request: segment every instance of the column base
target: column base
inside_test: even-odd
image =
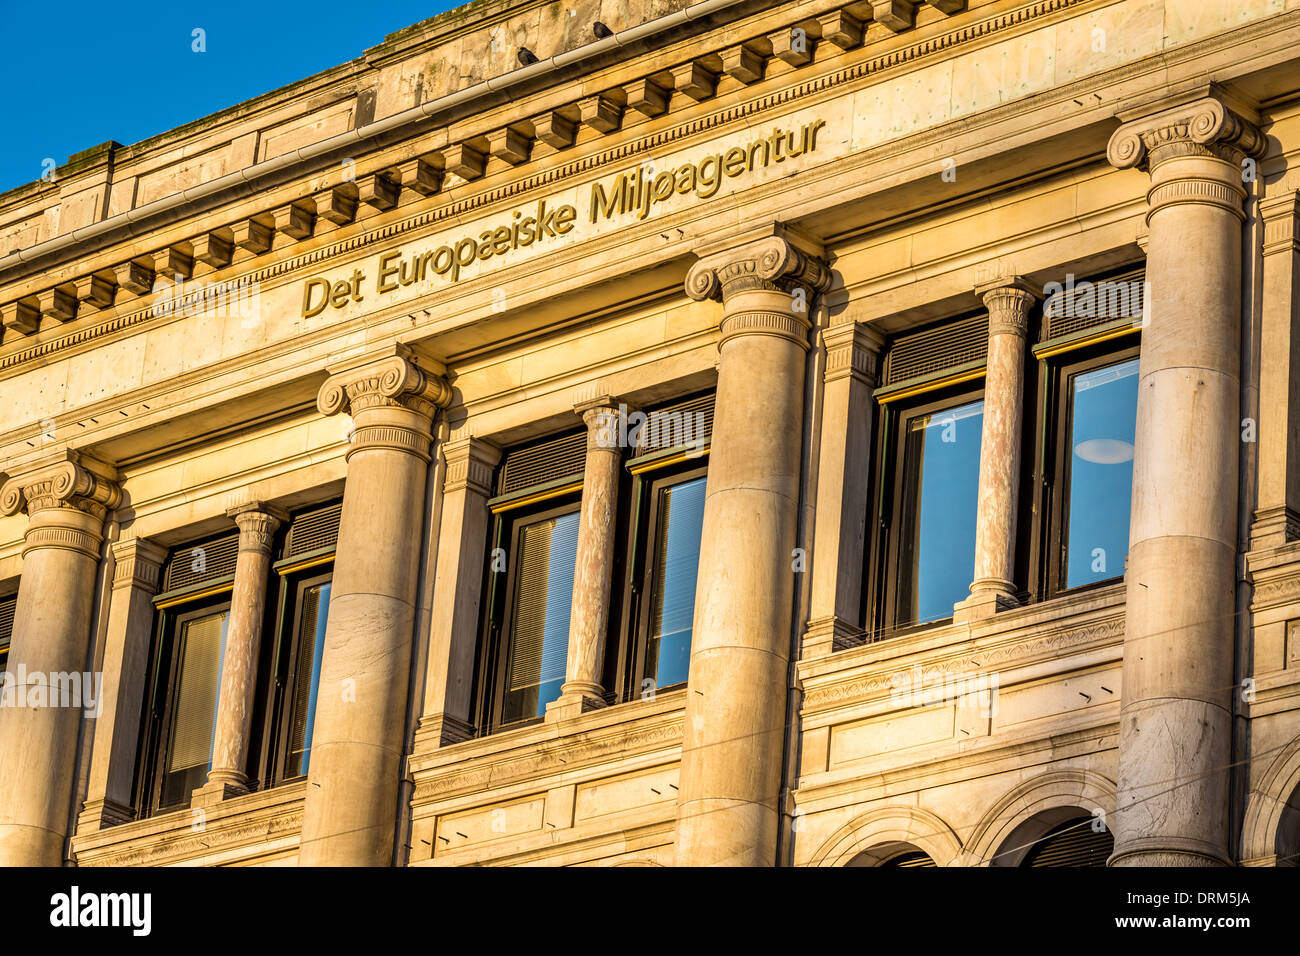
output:
[[[224,800],[243,795],[250,792],[247,783],[230,780],[210,780],[206,785],[193,791],[190,804],[191,808],[205,808],[218,805]]]
[[[801,645],[801,658],[806,660],[827,656],[835,651],[860,645],[866,641],[865,630],[838,617],[833,616],[808,621]]]
[[[954,623],[969,623],[990,618],[1003,611],[1020,607],[1020,601],[1010,586],[1005,583],[1001,583],[993,587],[982,587],[972,591],[971,596],[955,605],[953,619]]]
[[[108,799],[86,801],[78,818],[77,833],[92,833],[135,820],[135,813],[133,808]]]
[[[476,734],[475,727],[467,722],[445,713],[424,715],[420,720],[415,739],[421,747],[430,749],[455,744],[473,739]]]
[[[595,710],[601,709],[607,706],[603,698],[586,693],[575,692],[563,694],[558,698],[547,705],[544,720],[548,723],[569,720]]]

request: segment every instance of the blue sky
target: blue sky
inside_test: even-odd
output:
[[[127,146],[347,61],[382,41],[385,35],[455,7],[467,0],[352,0],[222,0],[215,2],[128,0],[124,3],[13,0],[0,5],[0,68],[6,93],[0,100],[0,192],[40,178],[46,157],[61,165],[72,154],[112,139]],[[206,53],[193,52],[195,27],[205,30]]]

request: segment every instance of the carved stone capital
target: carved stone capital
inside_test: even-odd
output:
[[[1263,244],[1262,251],[1264,256],[1300,252],[1300,232],[1297,228],[1297,223],[1300,219],[1300,192],[1292,189],[1276,196],[1271,196],[1259,202],[1259,212],[1264,228]]]
[[[396,353],[372,361],[337,369],[323,385],[318,394],[318,409],[322,414],[330,416],[346,410],[355,417],[359,412],[374,408],[406,408],[432,419],[437,408],[445,406],[450,401],[451,388],[441,375],[420,367],[408,349],[399,347]]]
[[[826,353],[825,381],[829,383],[846,377],[850,377],[872,388],[878,383],[880,368],[880,358],[886,343],[885,337],[871,326],[856,322],[828,326],[821,334]]]
[[[793,295],[798,290],[803,290],[805,316],[811,294],[828,289],[832,278],[826,264],[804,244],[796,242],[786,230],[777,230],[775,234],[741,243],[731,248],[702,256],[688,272],[685,284],[688,295],[698,301],[712,299],[724,301],[740,291],[777,291]]]
[[[487,498],[491,493],[493,471],[501,457],[501,450],[493,443],[480,438],[469,437],[445,442],[442,447],[446,463],[444,494],[465,490]]]
[[[600,395],[575,403],[575,410],[582,418],[587,428],[587,448],[588,452],[594,449],[616,452],[620,449],[618,425],[620,402],[611,395]]]
[[[981,285],[975,290],[980,294],[989,314],[989,335],[1010,334],[1023,338],[1027,335],[1029,316],[1036,302],[1041,296],[1041,289],[1019,276],[1006,276]]]
[[[122,494],[116,471],[106,464],[69,449],[61,459],[44,463],[11,478],[0,489],[0,514],[10,516],[24,511],[30,516],[45,510],[75,510],[102,520],[108,511],[121,504]]]
[[[129,538],[112,543],[114,567],[113,589],[134,588],[153,594],[158,591],[161,569],[168,553],[166,549],[143,538]]]
[[[226,514],[234,519],[240,531],[238,547],[240,551],[249,551],[265,554],[270,554],[275,533],[289,518],[288,514],[283,510],[258,501],[251,501],[228,510]]]
[[[1260,157],[1266,149],[1265,137],[1251,119],[1244,117],[1213,96],[1207,96],[1127,123],[1114,133],[1108,145],[1107,155],[1110,163],[1120,169],[1139,167],[1151,169],[1170,159],[1189,156],[1218,158],[1238,167],[1246,157]]]

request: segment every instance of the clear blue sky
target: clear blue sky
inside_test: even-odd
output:
[[[120,3],[79,0],[6,0],[0,4],[0,74],[4,79],[0,108],[0,192],[40,178],[47,156],[61,166],[71,154],[113,139],[127,146],[349,60],[382,41],[385,35],[467,2],[463,0],[220,0],[216,2],[130,0]],[[194,28],[206,30],[206,53],[192,52]]]

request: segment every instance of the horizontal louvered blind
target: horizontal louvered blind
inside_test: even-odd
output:
[[[581,477],[584,470],[587,434],[583,431],[548,440],[537,444],[507,452],[503,458],[498,479],[498,494],[507,494],[570,477]]]
[[[887,867],[906,868],[937,868],[934,861],[925,851],[915,851],[902,854],[886,861],[883,865]]]
[[[635,453],[639,455],[677,447],[707,445],[711,439],[714,411],[714,395],[704,395],[647,412],[645,421],[638,431]]]
[[[234,575],[238,549],[239,532],[235,531],[222,537],[198,544],[185,546],[174,549],[167,562],[163,577],[163,593],[192,587]]]
[[[881,384],[886,386],[928,375],[973,362],[984,362],[987,352],[988,320],[987,314],[979,314],[927,329],[899,334],[892,340],[886,353]]]
[[[0,598],[0,651],[7,650],[11,642],[17,598],[17,594]]]
[[[1045,323],[1044,338],[1050,340],[1118,320],[1141,318],[1145,305],[1145,269],[1137,269],[1103,279],[1074,281],[1066,284],[1065,288],[1050,295],[1044,305]]]
[[[1024,862],[1025,867],[1104,867],[1114,848],[1114,838],[1109,831],[1094,832],[1091,819],[1081,819],[1064,824],[1037,843]]]
[[[562,681],[565,675],[573,582],[576,562],[578,515],[574,513],[533,523],[522,529],[506,678],[506,721],[536,716],[545,703],[539,696],[542,685]]]
[[[166,770],[170,773],[207,765],[210,760],[218,695],[219,677],[229,612],[223,612],[187,622],[183,627],[178,651],[180,656],[174,718]]]
[[[342,505],[341,501],[293,516],[288,533],[285,556],[291,557],[334,548],[337,542]]]

